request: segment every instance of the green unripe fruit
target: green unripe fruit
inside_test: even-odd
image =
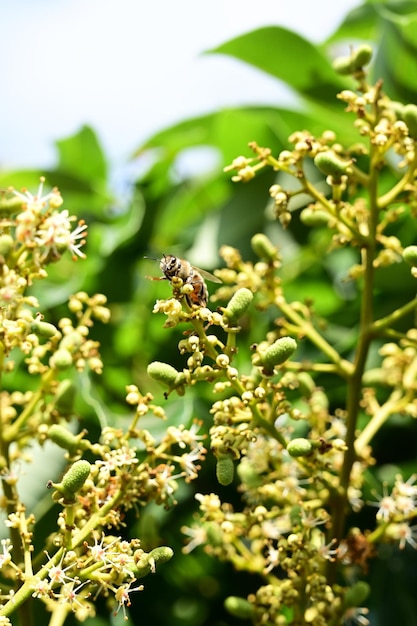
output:
[[[145,576],[151,572],[155,572],[155,568],[157,564],[164,563],[170,560],[174,554],[173,550],[169,547],[165,546],[161,546],[151,551],[149,554],[145,553],[140,554],[138,559],[134,554],[135,564],[132,568],[132,571],[137,579]]]
[[[316,387],[314,380],[308,372],[299,372],[297,375],[297,379],[299,384],[299,388],[300,392],[303,397],[308,397],[315,391]]]
[[[67,429],[62,426],[57,424],[53,424],[48,431],[48,435],[51,440],[60,447],[72,453],[76,452],[79,447],[79,438],[77,437]]]
[[[216,476],[219,483],[224,486],[228,486],[232,483],[234,475],[234,465],[232,457],[229,455],[222,455],[217,459],[216,468]]]
[[[55,407],[59,414],[66,417],[73,413],[73,409],[76,393],[76,388],[74,384],[71,380],[67,379],[61,381],[58,387],[56,395],[55,403]]]
[[[148,375],[153,379],[157,381],[170,387],[174,385],[180,373],[172,366],[162,362],[156,361],[149,364],[147,370]]]
[[[310,227],[320,227],[327,226],[330,216],[326,211],[322,210],[314,210],[308,207],[301,211],[300,218],[302,223]]]
[[[4,257],[5,257],[13,250],[15,243],[13,237],[7,234],[4,234],[0,236],[0,255]]]
[[[3,215],[16,213],[22,211],[26,203],[26,202],[17,196],[14,196],[10,198],[3,198],[5,197],[0,198],[0,214],[4,214]]]
[[[242,317],[245,313],[250,305],[253,299],[253,293],[249,289],[245,288],[240,288],[232,297],[227,306],[224,310],[223,313],[229,321],[236,321]]]
[[[63,494],[66,499],[71,500],[73,499],[75,495],[83,486],[90,474],[91,466],[89,462],[85,460],[79,460],[72,465],[64,476],[60,484],[55,487]]]
[[[262,363],[264,367],[264,375],[273,375],[274,367],[282,364],[291,357],[297,347],[296,341],[290,337],[282,337],[273,343],[265,352],[262,356]]]
[[[366,600],[369,595],[370,591],[370,587],[368,583],[364,581],[356,581],[351,588],[347,589],[345,594],[343,603],[346,608],[361,606],[363,606],[364,601]]]
[[[235,596],[230,596],[225,600],[224,605],[227,611],[232,615],[238,618],[245,619],[250,619],[254,615],[255,607],[247,600],[243,598]]]
[[[278,251],[272,243],[267,236],[261,233],[257,233],[252,237],[251,242],[252,249],[259,258],[264,259],[269,262],[275,261],[278,257]]]
[[[166,546],[161,546],[154,549],[149,554],[156,564],[159,563],[164,563],[169,561],[174,555],[174,551],[170,547]]]
[[[296,438],[288,443],[287,448],[288,453],[293,457],[304,457],[308,456],[312,453],[313,447],[310,441],[304,438]]]
[[[417,247],[416,245],[412,245],[407,247],[403,250],[402,256],[405,262],[409,264],[409,265],[413,267],[417,267]]]
[[[32,332],[36,334],[37,336],[47,338],[51,338],[59,333],[58,329],[52,324],[39,320],[35,320],[32,324]]]
[[[331,177],[336,180],[340,180],[341,176],[348,173],[351,164],[349,161],[345,161],[338,157],[333,150],[328,149],[322,152],[319,152],[314,159],[314,162],[317,168],[324,174]]]

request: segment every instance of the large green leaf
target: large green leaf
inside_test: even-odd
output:
[[[59,155],[59,161],[58,168],[65,172],[73,174],[78,178],[97,183],[106,181],[107,177],[107,166],[105,157],[97,137],[93,129],[88,126],[84,126],[75,134],[67,138],[56,141]]]
[[[283,81],[299,93],[319,101],[333,100],[334,94],[346,85],[346,81],[336,74],[328,60],[315,45],[296,33],[279,26],[272,26],[258,29],[231,40],[207,52],[229,55],[250,64]]]

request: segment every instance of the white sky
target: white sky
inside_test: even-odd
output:
[[[277,81],[235,60],[219,55],[200,55],[202,51],[261,26],[276,24],[286,26],[317,42],[329,35],[350,9],[360,4],[360,0],[209,0],[53,0],[19,0],[11,2],[0,1],[0,17],[2,28],[0,43],[1,82],[0,151],[0,167],[47,166],[55,161],[54,140],[75,133],[83,123],[91,124],[98,133],[107,154],[114,164],[124,161],[146,139],[158,130],[187,117],[212,111],[220,107],[249,103],[281,103],[284,94]]]

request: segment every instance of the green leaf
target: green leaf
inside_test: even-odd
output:
[[[375,41],[376,35],[378,28],[378,13],[374,4],[365,3],[355,8],[349,12],[343,21],[333,34],[326,40],[325,47],[336,42],[345,41],[350,44],[355,40],[362,40]]]
[[[107,178],[107,166],[104,154],[100,145],[96,133],[88,126],[84,126],[76,134],[67,138],[56,141],[59,155],[59,163],[58,168],[67,173],[72,174],[91,183],[100,181],[105,182]]]
[[[207,52],[212,53],[229,55],[252,65],[281,80],[303,95],[322,101],[333,99],[336,92],[346,86],[346,82],[334,71],[328,60],[315,45],[294,32],[279,26],[261,28],[233,39]]]

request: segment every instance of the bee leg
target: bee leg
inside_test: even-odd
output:
[[[166,276],[157,277],[149,276],[145,276],[145,278],[153,281],[168,280]]]

